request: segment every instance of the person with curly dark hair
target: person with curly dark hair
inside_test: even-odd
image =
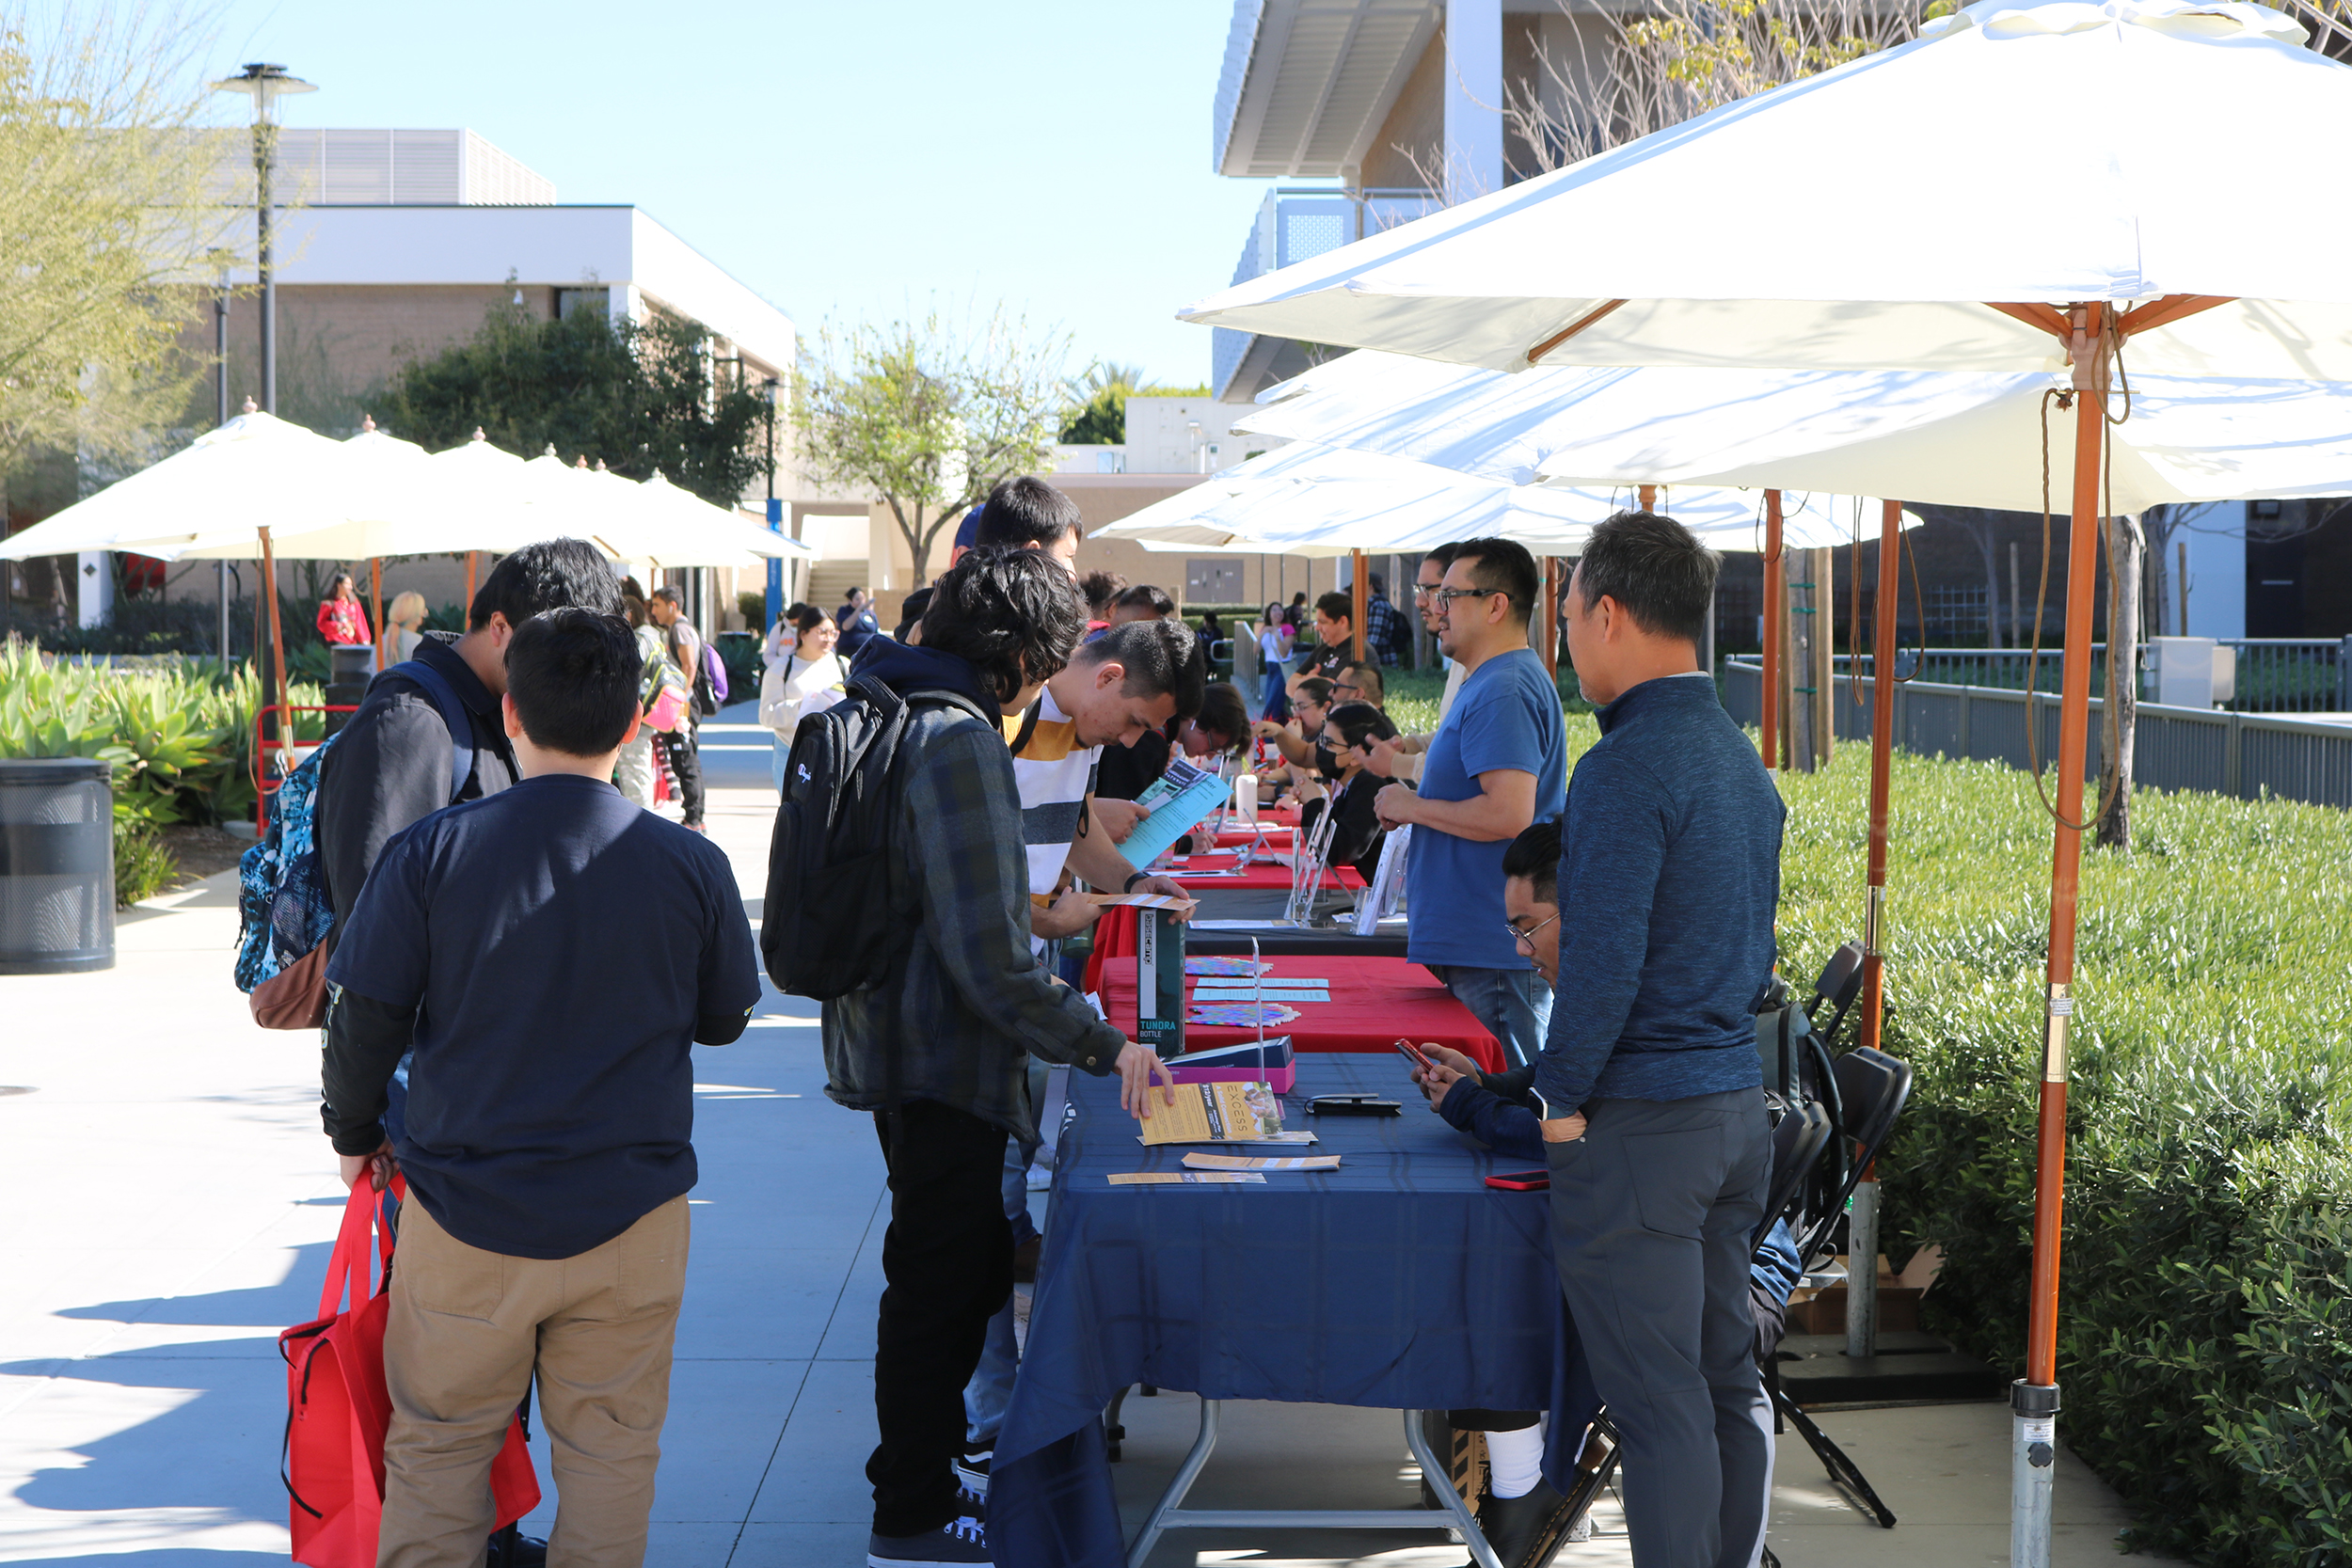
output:
[[[866,1466],[875,1498],[869,1564],[988,1563],[984,1524],[959,1490],[955,1463],[966,1448],[965,1389],[979,1363],[990,1322],[1009,1300],[1015,1258],[1001,1190],[1009,1140],[1039,1141],[1027,1084],[1030,1056],[1122,1079],[1122,1103],[1147,1117],[1152,1081],[1168,1076],[1155,1054],[1105,1025],[1076,991],[1057,983],[1031,945],[1030,876],[1011,754],[988,715],[1018,716],[1067,668],[1085,627],[1085,607],[1062,564],[1037,549],[973,549],[936,581],[918,646],[878,645],[857,671],[902,693],[947,692],[958,700],[917,704],[893,767],[892,877],[916,912],[882,984],[824,1003],[822,1029],[830,1099],[874,1115],[893,1194],[874,1365],[880,1442]]]

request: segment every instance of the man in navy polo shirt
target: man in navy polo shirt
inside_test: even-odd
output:
[[[640,657],[631,629],[618,617],[568,607],[533,615],[507,644],[502,714],[522,777],[508,790],[431,815],[386,844],[335,950],[322,1116],[350,1181],[404,1170],[415,1200],[404,1206],[384,1354],[391,1402],[379,1563],[385,1568],[472,1568],[492,1523],[487,1473],[535,1370],[561,1502],[549,1560],[633,1568],[644,1557],[688,1245],[687,1193],[695,1183],[690,1045],[735,1040],[760,993],[752,941],[729,862],[706,839],[627,801],[609,782],[617,753],[635,730]],[[395,1148],[380,1123],[394,1063],[414,1047],[405,1127]]]

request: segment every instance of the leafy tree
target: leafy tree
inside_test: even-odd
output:
[[[204,302],[187,281],[215,276],[241,241],[244,214],[220,202],[215,166],[235,149],[234,133],[204,128],[209,95],[197,66],[210,39],[169,4],[121,10],[55,8],[0,0],[0,251],[7,255],[8,287],[0,292],[0,479],[21,471],[45,452],[71,452],[101,467],[138,467],[159,455],[167,428],[180,421],[202,363],[181,352],[180,334]],[[62,612],[64,581],[53,568],[27,563],[34,593]]]
[[[494,305],[474,337],[396,371],[387,396],[384,423],[402,436],[437,449],[464,441],[477,429],[504,449],[533,455],[551,444],[564,455],[581,454],[630,479],[644,480],[656,471],[715,504],[731,507],[764,470],[765,403],[739,373],[713,360],[708,332],[697,324],[661,316],[641,324],[585,309],[557,320],[540,319],[522,307]]]
[[[1125,405],[1128,396],[1158,390],[1139,367],[1104,361],[1096,365],[1071,388],[1075,403],[1058,436],[1064,444],[1122,444],[1125,439]]]
[[[800,451],[812,480],[876,495],[888,506],[910,552],[916,582],[928,580],[930,553],[941,533],[1006,477],[1048,465],[1069,397],[1060,368],[1068,343],[1058,333],[1033,341],[1022,322],[999,309],[977,330],[960,330],[934,312],[922,321],[820,329],[794,375],[794,402]]]

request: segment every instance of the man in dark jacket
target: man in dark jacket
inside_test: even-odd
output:
[[[1580,758],[1569,791],[1558,875],[1559,973],[1574,981],[1558,999],[1531,1085],[1549,1161],[1555,1260],[1597,1388],[1623,1437],[1625,1509],[1636,1563],[1746,1568],[1759,1551],[1769,1496],[1772,1436],[1755,1362],[1749,1269],[1772,1158],[1752,1016],[1772,965],[1784,807],[1752,744],[1725,714],[1696,653],[1714,585],[1717,559],[1672,518],[1633,512],[1596,528],[1566,594],[1568,642],[1584,696],[1597,705],[1601,738]]]
[[[989,1562],[984,1527],[961,1510],[953,1465],[966,1436],[963,1391],[978,1363],[987,1324],[1011,1292],[1013,1245],[999,1190],[1008,1137],[1037,1141],[1025,1071],[1030,1054],[1099,1075],[1120,1074],[1123,1103],[1142,1117],[1153,1077],[1167,1075],[1156,1055],[1104,1023],[1076,992],[1057,983],[1031,951],[1030,901],[1020,799],[1001,731],[962,705],[918,706],[894,772],[893,875],[914,908],[907,942],[881,985],[824,1003],[822,1031],[831,1099],[874,1115],[893,1194],[874,1370],[880,1442],[866,1467],[876,1500],[868,1562],[881,1567]],[[1065,569],[1037,550],[971,551],[937,581],[918,647],[876,646],[858,670],[901,692],[956,691],[982,714],[1019,715],[1078,646],[1086,611]]]

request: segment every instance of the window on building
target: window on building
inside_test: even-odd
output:
[[[606,315],[610,309],[610,290],[604,286],[593,287],[559,288],[554,291],[557,319],[569,319],[576,311],[584,309]]]

